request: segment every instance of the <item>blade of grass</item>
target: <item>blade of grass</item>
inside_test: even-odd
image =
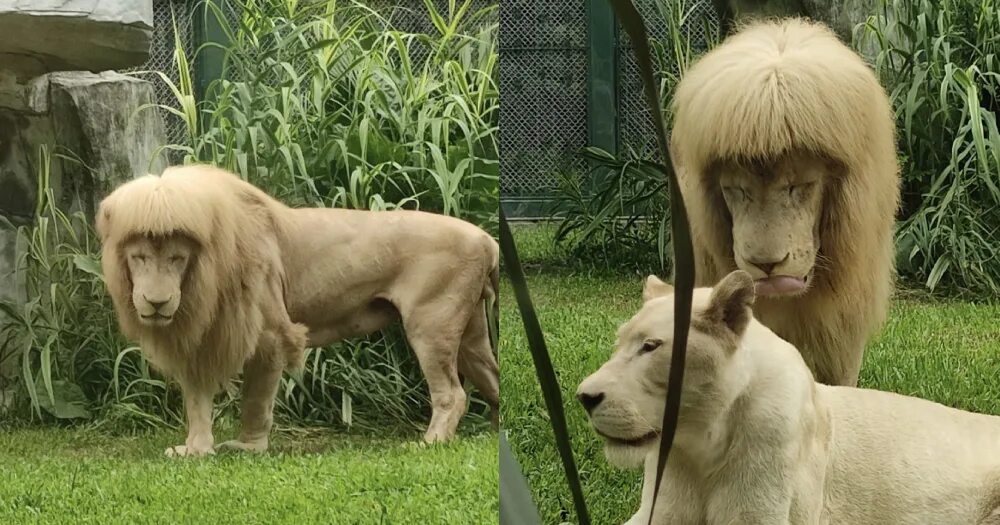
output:
[[[584,498],[577,467],[574,459],[564,412],[560,388],[546,346],[543,333],[536,315],[508,223],[501,209],[500,216],[500,244],[504,262],[514,290],[518,307],[524,326],[526,336],[549,416],[556,443],[563,465],[580,525],[590,525],[590,520]]]
[[[644,22],[631,0],[611,0],[616,15],[633,43],[633,50],[644,86],[644,91],[653,121],[661,156],[664,160],[671,199],[672,239],[674,250],[675,315],[673,344],[666,399],[665,403],[652,502],[649,517],[650,525],[654,515],[656,496],[659,492],[663,474],[676,431],[679,411],[694,283],[694,267],[693,250],[686,211],[672,165],[653,67],[648,37]]]

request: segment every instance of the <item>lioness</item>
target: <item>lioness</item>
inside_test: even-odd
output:
[[[753,318],[751,307],[755,301],[754,281],[746,272],[733,271],[713,288],[696,288],[677,433],[656,504],[655,524],[810,524],[891,525],[1000,524],[1000,417],[964,412],[921,399],[866,389],[826,386],[816,382],[796,349]],[[619,328],[615,352],[607,363],[581,383],[576,395],[588,412],[594,430],[604,438],[607,459],[620,466],[645,465],[642,503],[628,525],[647,524],[653,496],[653,481],[673,329],[673,288],[652,276],[647,279],[641,311]]]
[[[498,366],[489,341],[486,308],[497,296],[499,250],[495,239],[478,227],[454,218],[414,211],[377,212],[333,209],[292,209],[232,174],[206,165],[168,168],[160,177],[150,175],[121,185],[101,203],[96,222],[103,244],[102,269],[125,336],[139,342],[153,365],[179,381],[184,397],[189,430],[185,445],[168,448],[167,455],[201,455],[213,452],[212,411],[214,393],[241,371],[244,375],[241,436],[225,445],[258,452],[267,448],[275,393],[284,367],[301,367],[305,345],[320,346],[379,330],[399,318],[428,383],[432,405],[432,418],[424,438],[428,443],[451,439],[466,408],[466,395],[458,373],[465,375],[492,406],[495,419],[499,403]]]

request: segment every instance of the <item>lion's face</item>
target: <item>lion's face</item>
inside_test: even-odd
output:
[[[605,452],[610,462],[623,467],[638,466],[658,444],[672,351],[674,304],[672,287],[651,276],[646,283],[643,308],[618,329],[614,354],[601,368],[583,381],[577,391],[577,398],[588,412],[593,428],[605,440]],[[749,309],[754,297],[754,281],[744,272],[737,271],[730,274],[713,289],[704,288],[696,289],[693,298],[692,322],[687,349],[685,375],[681,399],[684,406],[695,402],[706,394],[705,386],[712,384],[732,357],[752,315]],[[682,408],[682,419],[687,416]]]
[[[808,288],[815,269],[820,248],[820,225],[822,214],[824,186],[836,168],[833,162],[808,154],[799,152],[786,155],[773,162],[761,163],[718,163],[715,167],[721,192],[732,221],[733,254],[737,267],[751,274],[758,283],[758,294],[770,296],[793,296],[803,294]]]
[[[181,304],[182,296],[182,286],[185,275],[191,265],[195,250],[194,242],[180,236],[173,235],[164,237],[138,237],[125,243],[122,248],[132,285],[132,304],[141,323],[148,326],[167,326],[171,324]]]

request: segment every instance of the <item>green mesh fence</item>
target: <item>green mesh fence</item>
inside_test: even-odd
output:
[[[628,39],[624,32],[597,34],[605,24],[593,18],[600,15],[608,0],[571,0],[560,2],[539,2],[527,0],[503,0],[500,10],[501,174],[502,205],[510,219],[544,217],[559,173],[586,174],[585,165],[574,154],[608,126],[616,138],[611,146],[623,151],[627,147],[652,154],[655,149],[653,129],[642,93],[642,85]],[[719,24],[711,0],[683,0],[685,37],[696,45],[705,40],[706,24]],[[635,3],[646,21],[652,40],[664,40],[669,37],[663,17],[670,0],[640,0]],[[614,46],[612,78],[598,78],[589,69],[591,49],[609,43]],[[595,96],[588,105],[588,93],[595,84],[613,86],[614,97]]]

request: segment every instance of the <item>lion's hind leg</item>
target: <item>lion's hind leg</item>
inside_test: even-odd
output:
[[[469,318],[469,312],[450,304],[439,302],[421,305],[410,312],[403,313],[403,324],[407,339],[414,351],[429,388],[432,406],[432,417],[424,438],[425,443],[433,443],[449,441],[455,436],[460,419],[465,414],[467,397],[458,374],[458,354],[463,332]]]
[[[491,407],[492,421],[496,429],[499,423],[499,406],[500,402],[499,381],[499,367],[491,346],[485,303],[481,301],[474,311],[462,336],[458,358],[458,368],[461,374],[469,379]]]

